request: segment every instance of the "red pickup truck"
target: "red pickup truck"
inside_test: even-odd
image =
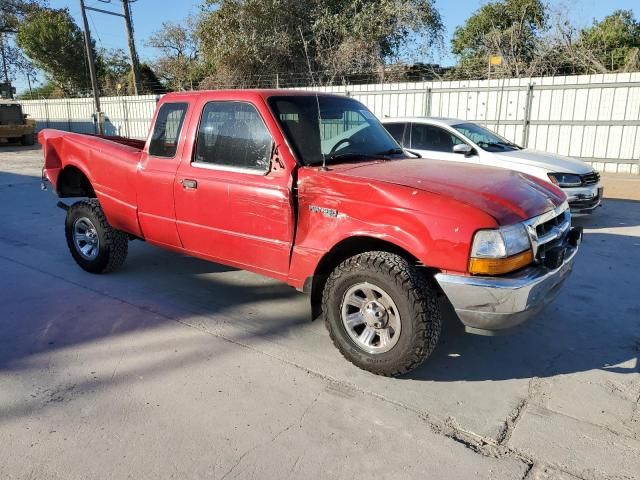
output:
[[[332,340],[345,357],[359,367],[381,375],[399,375],[419,365],[434,350],[441,331],[440,299],[446,297],[469,332],[490,333],[516,326],[537,312],[555,296],[571,269],[583,233],[572,227],[565,194],[555,186],[520,173],[466,164],[412,159],[411,152],[403,151],[368,109],[353,99],[341,96],[278,90],[234,90],[167,94],[159,103],[147,141],[44,130],[38,136],[44,152],[43,179],[51,183],[60,198],[85,198],[68,207],[65,228],[68,246],[75,261],[89,273],[111,272],[125,261],[129,240],[141,239],[160,247],[271,276],[310,294],[313,316],[323,315]]]

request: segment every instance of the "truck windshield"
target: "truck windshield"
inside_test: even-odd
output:
[[[330,163],[377,158],[389,158],[394,155],[403,155],[403,151],[370,111],[360,103],[350,98],[324,95],[313,95],[295,96],[274,96],[269,98],[268,102],[295,153],[304,165],[320,165],[324,161]]]
[[[20,105],[10,104],[0,104],[0,123],[5,125],[10,124],[22,124],[23,120],[22,111]]]

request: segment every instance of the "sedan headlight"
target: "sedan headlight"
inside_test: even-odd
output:
[[[474,237],[471,250],[469,266],[469,272],[473,274],[498,275],[514,271],[531,263],[533,258],[529,236],[523,223],[510,226],[487,230],[479,230]]]
[[[574,174],[562,173],[548,173],[548,176],[551,182],[561,187],[576,187],[582,185],[582,178],[578,175]]]

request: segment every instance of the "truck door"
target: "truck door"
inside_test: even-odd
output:
[[[244,101],[224,101],[209,101],[203,105],[200,121],[193,133],[195,138],[190,156],[185,152],[174,183],[177,226],[180,238],[186,250],[211,259],[276,276],[287,277],[293,237],[293,210],[290,189],[291,173],[284,168],[271,168],[274,138],[262,116],[254,104]]]
[[[162,104],[157,113],[152,133],[141,159],[138,169],[138,217],[143,234],[148,241],[171,247],[181,247],[180,241],[176,227],[173,187],[180,156],[184,147],[184,141],[179,142],[188,109],[188,102],[173,102]]]

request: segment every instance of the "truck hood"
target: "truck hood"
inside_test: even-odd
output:
[[[566,200],[566,196],[560,189],[549,183],[524,174],[504,169],[441,161],[418,159],[406,159],[336,167],[336,174],[371,181],[378,181],[400,185],[452,198],[477,208],[492,216],[501,226],[519,222],[541,214],[559,206]]]
[[[585,163],[577,159],[535,150],[533,149],[524,149],[505,152],[493,152],[494,155],[501,160],[545,169],[550,172],[580,174],[586,174],[591,172],[592,168]]]

